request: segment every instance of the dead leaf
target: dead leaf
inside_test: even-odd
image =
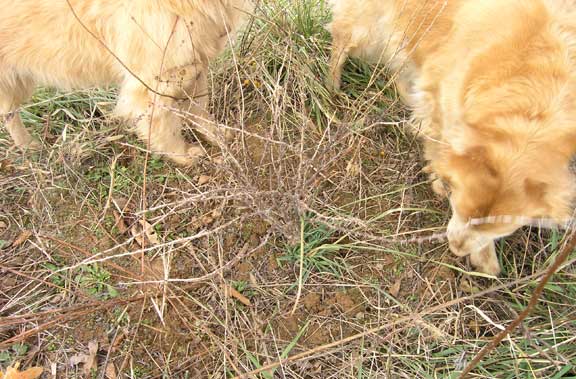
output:
[[[121,234],[124,234],[128,232],[128,228],[123,218],[118,211],[114,210],[113,213],[115,220],[115,225],[118,229]]]
[[[129,203],[129,199],[119,196],[115,196],[111,199],[114,204],[117,210],[123,212],[125,211]]]
[[[143,233],[139,231],[137,224],[133,224],[131,229],[131,233],[134,238],[135,242],[140,246],[144,246],[145,243],[145,239]]]
[[[40,377],[43,372],[43,368],[39,367],[33,367],[28,369],[24,371],[19,371],[19,363],[15,363],[14,367],[8,367],[5,374],[0,371],[0,379],[35,379]]]
[[[258,282],[255,276],[251,271],[249,274],[249,279],[251,286],[256,288],[259,287]]]
[[[152,244],[156,245],[160,244],[160,241],[154,229],[151,224],[144,220],[141,220],[140,223],[141,224],[148,239]]]
[[[349,175],[354,176],[361,174],[362,170],[361,165],[356,162],[353,160],[351,160],[347,165],[346,170]]]
[[[219,165],[223,164],[224,162],[224,161],[223,157],[216,157],[211,159],[214,164]]]
[[[401,287],[402,278],[400,278],[390,287],[389,291],[390,295],[394,297],[394,298],[398,297]]]
[[[157,245],[161,243],[152,225],[144,220],[140,220],[138,223],[133,225],[131,229],[131,232],[136,241],[141,247],[145,245],[144,235],[147,239],[152,245]],[[140,232],[139,230],[138,224],[142,229]]]
[[[112,341],[111,351],[114,352],[119,348],[126,337],[126,333],[122,331],[114,341]]]
[[[231,286],[225,285],[225,289],[226,293],[235,298],[243,304],[247,306],[251,306],[251,301]]]
[[[115,135],[113,136],[107,137],[104,139],[108,142],[115,142],[120,140],[124,138],[126,136],[122,135]]]
[[[89,377],[92,370],[97,370],[97,361],[98,341],[91,341],[88,345],[89,354],[78,354],[74,355],[70,358],[69,362],[71,366],[76,366],[81,363],[83,364],[83,372],[85,376]]]
[[[76,366],[80,364],[80,363],[84,363],[88,360],[88,356],[85,354],[75,354],[70,357],[69,362],[70,366]]]
[[[117,379],[117,376],[116,369],[113,363],[110,363],[106,366],[105,373],[106,378],[111,379]]]
[[[83,371],[86,376],[90,375],[91,371],[97,369],[97,362],[98,342],[96,341],[92,341],[88,343],[89,353],[89,358],[87,362],[85,363]]]
[[[200,175],[197,182],[200,186],[205,184],[211,181],[212,177],[207,175]]]
[[[23,244],[32,236],[32,232],[28,230],[23,230],[14,241],[11,246],[13,247],[17,247]]]
[[[221,209],[216,209],[212,211],[212,216],[214,219],[218,219],[223,216],[222,215],[223,213]]]

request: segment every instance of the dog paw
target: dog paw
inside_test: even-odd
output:
[[[181,166],[191,167],[196,165],[205,154],[205,150],[199,145],[193,145],[195,146],[190,146],[184,154],[176,154],[172,153],[170,154],[166,154],[172,161]]]
[[[42,149],[42,145],[40,141],[30,135],[30,134],[26,133],[26,135],[18,136],[21,138],[14,138],[14,145],[19,149],[23,151],[38,151]]]
[[[484,262],[476,265],[472,265],[480,272],[493,276],[497,277],[501,272],[500,264],[496,263],[488,262]]]
[[[325,79],[325,86],[330,92],[335,94],[339,94],[342,92],[341,89],[341,80],[333,77],[334,76],[330,75]]]
[[[422,168],[422,172],[426,173],[424,174],[433,175],[434,173],[434,171],[431,164],[427,164]]]
[[[433,170],[430,165],[424,166],[423,172],[428,174],[429,179],[431,182],[431,187],[433,191],[437,196],[441,198],[445,198],[449,197],[449,192],[447,188],[446,183],[441,179],[438,176]]]
[[[42,146],[43,147],[40,141],[35,139],[33,139],[28,145],[25,149],[25,150],[30,151],[38,151],[42,150]]]
[[[435,194],[439,197],[442,198],[447,198],[448,196],[448,192],[445,187],[445,184],[439,179],[435,179],[431,184],[432,189]]]

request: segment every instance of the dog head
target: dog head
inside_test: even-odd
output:
[[[575,187],[569,168],[570,157],[558,146],[567,142],[540,141],[528,140],[506,136],[512,140],[505,143],[490,143],[487,136],[480,137],[472,135],[468,137],[478,142],[459,152],[449,147],[442,154],[435,167],[436,172],[448,188],[453,215],[448,226],[448,236],[452,252],[459,256],[476,256],[487,250],[494,250],[494,240],[511,234],[516,230],[527,223],[526,219],[546,218],[561,222],[570,217],[572,212],[571,205]],[[499,268],[483,269],[493,274],[498,274]]]

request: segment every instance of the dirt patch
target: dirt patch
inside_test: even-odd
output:
[[[361,293],[355,289],[351,290],[318,293],[310,292],[301,299],[301,305],[295,313],[280,319],[276,326],[277,334],[284,339],[294,338],[306,327],[300,342],[301,346],[305,348],[310,348],[332,342],[338,338],[343,338],[355,334],[366,319],[365,308]],[[349,319],[353,325],[345,325],[341,324],[341,319]],[[357,323],[357,327],[352,326]]]

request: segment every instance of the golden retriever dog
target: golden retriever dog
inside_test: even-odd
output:
[[[341,70],[348,55],[386,65],[394,71],[400,96],[412,108],[418,121],[434,190],[449,197],[453,215],[448,225],[448,238],[451,251],[458,256],[470,256],[471,263],[482,272],[497,275],[500,271],[494,240],[512,234],[525,223],[515,217],[544,218],[562,221],[572,216],[575,184],[569,165],[576,150],[576,1],[567,0],[332,0],[333,21],[330,27],[334,44],[329,83],[339,89]],[[483,223],[485,218],[496,222]]]
[[[219,132],[205,109],[208,96],[207,75],[208,63],[222,52],[254,7],[249,0],[0,0],[0,114],[14,143],[21,148],[35,147],[39,144],[24,127],[18,113],[18,108],[30,97],[36,85],[50,86],[66,90],[96,86],[118,85],[120,90],[115,114],[133,121],[135,131],[153,152],[166,156],[181,165],[193,164],[204,151],[199,145],[186,142],[181,133],[182,121],[178,111],[184,111],[194,115],[194,123],[206,139],[214,143]]]

